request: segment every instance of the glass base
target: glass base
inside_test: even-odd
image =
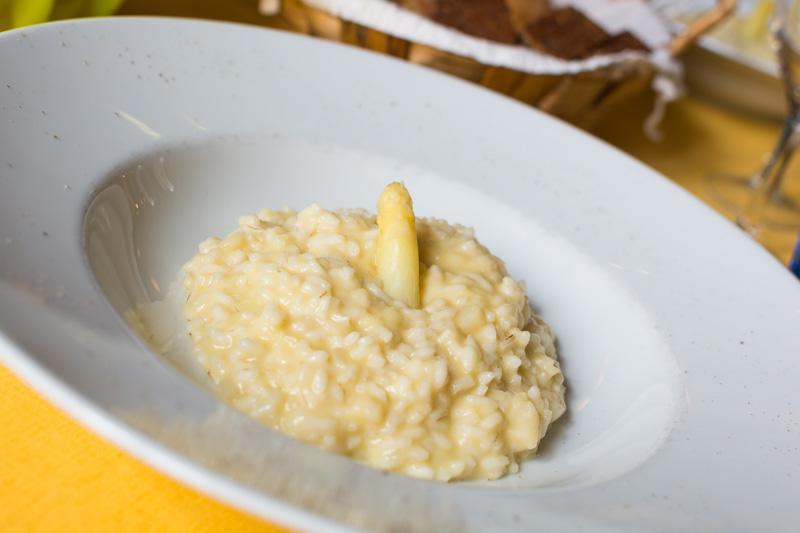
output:
[[[759,228],[787,231],[800,231],[800,198],[789,196],[778,190],[764,207],[757,220],[749,220],[744,217],[745,212],[753,198],[755,181],[753,176],[740,176],[720,174],[707,176],[705,186],[710,198],[724,213],[729,215],[736,220],[738,224],[751,233],[756,233]]]

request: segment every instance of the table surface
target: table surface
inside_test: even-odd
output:
[[[6,530],[104,530],[127,531],[156,530],[201,531],[279,531],[278,527],[260,521],[212,500],[166,477],[114,447],[80,426],[29,388],[6,369],[0,365],[0,499],[0,522]],[[647,96],[621,104],[614,112],[626,120],[607,121],[595,132],[602,138],[656,169],[701,198],[708,199],[702,178],[712,172],[747,173],[757,168],[777,137],[779,124],[689,97],[671,106],[663,125],[664,141],[655,144],[644,137],[640,125],[651,103]],[[158,14],[222,19],[256,23],[261,21],[254,9],[255,0],[224,2],[189,0],[174,0],[166,4],[152,0],[130,0],[123,9],[124,14]],[[774,232],[762,235],[763,243],[786,264],[795,234]]]

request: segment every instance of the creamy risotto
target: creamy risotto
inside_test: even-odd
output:
[[[434,219],[416,219],[419,259],[419,308],[386,296],[376,271],[375,256],[379,231],[375,216],[363,210],[326,210],[315,204],[299,212],[266,210],[241,218],[238,229],[223,239],[209,238],[199,245],[199,253],[184,266],[187,300],[184,313],[197,357],[226,401],[268,425],[321,448],[346,455],[382,469],[435,480],[492,479],[518,471],[520,459],[533,454],[551,423],[565,412],[563,376],[558,365],[552,330],[531,310],[522,285],[508,276],[503,264],[475,239],[472,229]]]

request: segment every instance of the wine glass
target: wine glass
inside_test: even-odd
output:
[[[737,224],[756,237],[762,229],[800,230],[800,198],[793,198],[785,189],[785,181],[790,172],[789,164],[800,141],[798,126],[800,122],[800,0],[776,0],[774,16],[770,28],[775,38],[775,44],[789,111],[775,147],[760,170],[750,177],[736,178],[729,176],[710,176],[708,182],[713,194],[735,217]]]

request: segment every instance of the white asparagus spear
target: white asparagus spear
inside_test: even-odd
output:
[[[411,198],[403,183],[393,182],[386,186],[379,198],[377,220],[379,232],[376,248],[375,261],[378,277],[386,294],[393,298],[404,302],[411,307],[420,307],[419,255],[414,212]]]

